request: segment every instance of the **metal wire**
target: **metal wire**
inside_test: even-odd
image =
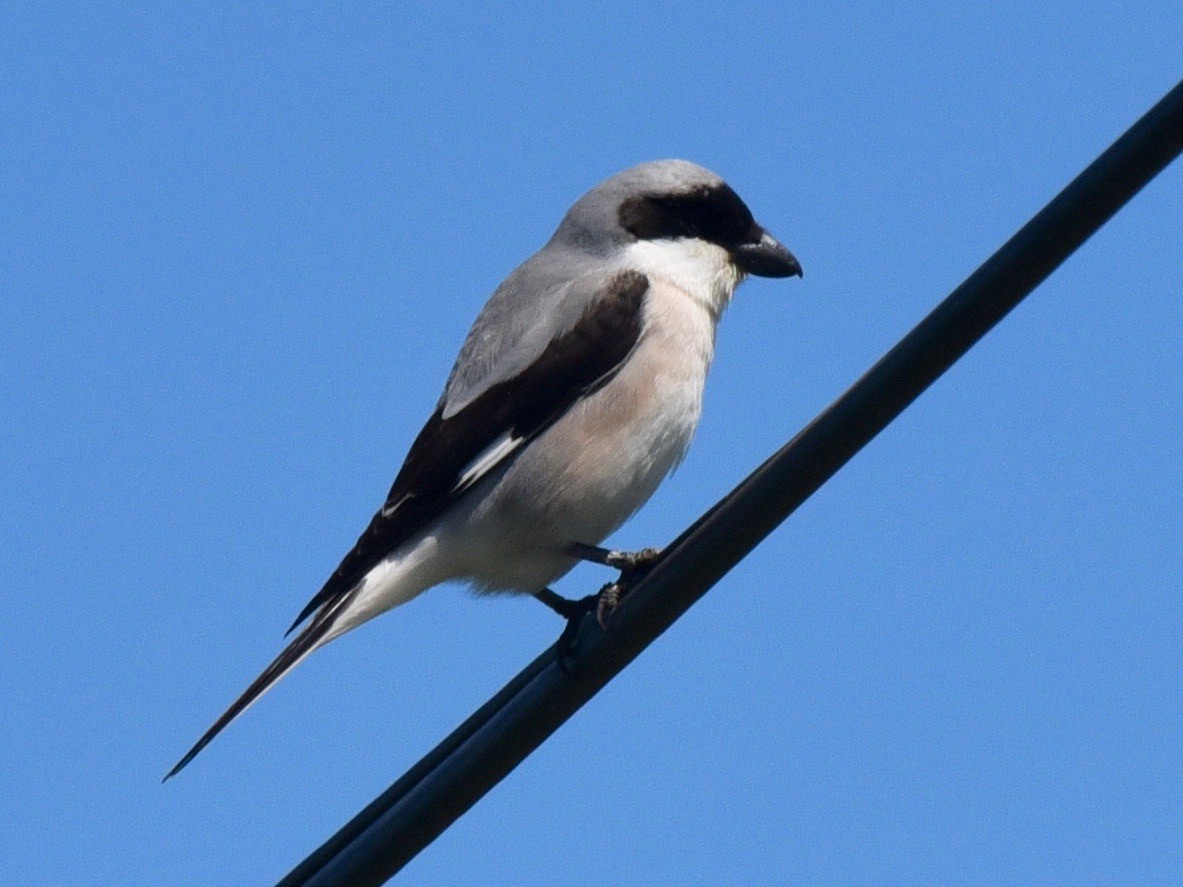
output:
[[[554,647],[543,653],[439,745],[280,882],[280,887],[361,887],[383,884],[521,762],[886,426],[1183,150],[1183,86],[1181,82],[1045,207],[822,414],[672,543],[657,566],[634,586],[603,632],[591,617],[583,620],[565,670],[556,664]]]

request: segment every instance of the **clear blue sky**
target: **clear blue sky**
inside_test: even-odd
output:
[[[317,653],[165,787],[158,779],[280,647],[280,635],[370,518],[437,395],[465,329],[498,280],[545,240],[570,202],[605,175],[644,159],[682,155],[720,171],[805,265],[805,280],[749,282],[724,320],[702,428],[686,464],[614,540],[625,547],[665,543],[824,406],[1183,75],[1183,20],[1177,0],[1150,3],[788,4],[538,7],[482,13],[456,6],[236,9],[17,4],[0,31],[0,484],[3,593],[0,875],[19,884],[267,884],[287,871],[556,637],[559,621],[536,603],[439,589]],[[1183,871],[1183,298],[1183,166],[1170,169],[625,673],[403,873],[402,884],[1178,883]],[[581,567],[558,590],[586,594],[605,574]]]

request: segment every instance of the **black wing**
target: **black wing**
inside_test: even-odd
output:
[[[289,632],[319,608],[350,592],[384,557],[433,520],[486,475],[561,417],[574,402],[605,384],[621,366],[640,337],[642,300],[650,284],[643,273],[623,270],[610,279],[602,297],[595,300],[574,327],[551,342],[531,365],[513,378],[492,386],[454,415],[444,419],[442,403],[417,436],[383,506],[334,573],[299,615]]]

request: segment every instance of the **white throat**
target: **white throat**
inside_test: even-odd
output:
[[[625,247],[622,265],[642,272],[654,279],[662,280],[673,285],[710,313],[713,320],[717,320],[730,301],[736,288],[744,276],[725,249],[714,244],[698,239],[661,239],[657,240],[642,240]]]

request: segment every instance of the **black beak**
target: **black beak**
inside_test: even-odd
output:
[[[749,274],[772,278],[779,278],[793,276],[802,276],[802,268],[791,252],[762,228],[757,226],[753,233],[757,238],[741,244],[732,250],[734,262],[742,270]]]

